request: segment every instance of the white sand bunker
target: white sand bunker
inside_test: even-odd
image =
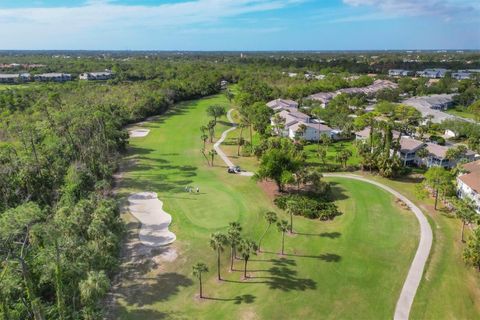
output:
[[[129,135],[131,138],[144,137],[148,135],[150,131],[149,129],[131,129],[133,130],[129,130]]]
[[[158,198],[156,193],[152,192],[139,192],[128,197],[129,209],[133,216],[141,222],[141,228],[139,234],[139,238],[141,243],[147,246],[155,247],[162,246],[172,243],[176,238],[175,234],[169,231],[168,228],[172,220],[171,215],[162,210],[163,204]]]

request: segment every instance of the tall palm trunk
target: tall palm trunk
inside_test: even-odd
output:
[[[247,278],[247,265],[248,259],[245,259],[244,262],[244,278]]]
[[[234,252],[235,254],[234,247],[235,246],[231,246],[231,258],[230,271],[233,271],[234,257]]]
[[[250,146],[252,152],[253,150],[253,138],[252,125],[251,123],[249,128],[250,136]]]
[[[199,275],[199,282],[200,294],[200,298],[203,298],[203,292],[202,283],[201,272]]]
[[[240,129],[240,134],[238,142],[237,155],[238,156],[240,156],[240,149],[241,145],[240,145],[243,138],[243,128],[244,130],[243,124]]]
[[[462,221],[461,237],[461,241],[464,242],[464,231],[466,223],[465,221]]]
[[[284,242],[285,232],[282,232],[282,245],[281,254],[284,255]]]
[[[293,233],[291,234],[295,233],[293,231],[293,212],[290,212],[290,233]]]
[[[220,249],[217,249],[217,268],[218,276],[218,280],[221,280],[220,267]]]
[[[268,225],[261,237],[260,237],[258,245],[258,251],[262,252],[261,251],[261,243],[264,237],[268,231],[271,225],[272,224],[268,224]]]
[[[437,208],[438,200],[439,192],[438,187],[435,192],[435,200],[434,209],[437,210]]]

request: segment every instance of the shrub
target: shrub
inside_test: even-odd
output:
[[[337,216],[341,214],[336,205],[332,202],[327,201],[323,199],[314,198],[304,195],[299,195],[295,194],[291,195],[280,196],[275,199],[274,202],[280,209],[285,210],[292,210],[295,215],[300,215],[311,219],[330,220]]]

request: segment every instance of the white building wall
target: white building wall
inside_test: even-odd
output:
[[[463,199],[466,198],[471,199],[476,205],[476,210],[480,215],[480,195],[459,179],[457,177],[457,184],[458,196]]]

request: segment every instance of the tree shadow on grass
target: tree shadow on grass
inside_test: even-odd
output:
[[[339,255],[331,253],[327,253],[318,255],[312,255],[296,254],[284,253],[283,256],[293,257],[306,258],[310,258],[322,260],[328,262],[338,262],[342,259]],[[275,252],[264,251],[265,253],[269,253],[274,254]],[[289,261],[293,261],[295,260],[291,260]],[[280,265],[282,264],[277,264]]]
[[[130,286],[120,288],[118,291],[118,295],[122,297],[126,302],[128,306],[132,306],[141,307],[146,305],[150,305],[156,302],[167,301],[172,296],[178,294],[180,287],[188,287],[193,285],[193,281],[185,276],[178,273],[169,272],[171,273],[167,273],[161,274],[154,278],[144,279],[144,282]]]
[[[250,294],[247,294],[243,295],[236,296],[233,298],[221,298],[209,297],[205,297],[202,299],[218,301],[228,302],[232,301],[233,303],[238,305],[243,303],[248,304],[254,303],[256,299],[256,296]]]
[[[171,318],[171,314],[158,311],[150,309],[127,309],[126,307],[122,306],[116,303],[112,306],[112,310],[106,316],[106,320],[116,320],[121,318],[149,320],[158,320],[167,319]]]
[[[346,190],[338,183],[334,181],[329,181],[331,189],[331,198],[333,201],[344,200],[349,198],[345,192]]]
[[[316,236],[328,238],[333,239],[339,238],[341,235],[341,233],[339,232],[325,232],[316,234],[314,233],[306,233],[296,232],[294,233],[298,235],[309,236]]]

